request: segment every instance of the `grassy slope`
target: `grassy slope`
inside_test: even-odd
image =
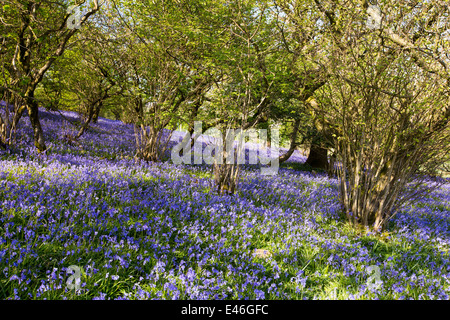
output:
[[[237,196],[219,196],[212,192],[209,168],[201,166],[175,166],[168,164],[135,163],[133,159],[133,140],[131,127],[103,119],[91,128],[82,141],[84,147],[68,146],[61,137],[73,129],[58,116],[44,114],[43,124],[51,149],[48,155],[38,155],[26,147],[31,131],[25,118],[18,136],[22,143],[19,154],[0,153],[0,299],[101,299],[105,298],[156,299],[255,299],[350,299],[449,299],[450,185],[445,186],[401,211],[391,223],[388,232],[380,236],[353,229],[342,220],[337,199],[337,182],[324,176],[294,169],[302,169],[301,163],[289,162],[274,178],[261,176],[257,171],[249,169],[244,172]],[[72,265],[82,268],[81,287],[79,291],[69,290],[66,283],[70,276],[67,268]],[[381,288],[371,289],[367,266],[379,266]],[[253,255],[254,249],[267,249],[273,254],[268,258],[258,258]]]

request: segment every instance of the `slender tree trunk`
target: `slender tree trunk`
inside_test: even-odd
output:
[[[0,148],[5,149],[6,147],[7,140],[8,136],[9,120],[9,101],[7,98],[4,100],[6,105],[5,110],[5,115],[4,119],[1,113],[0,114]]]
[[[40,123],[39,116],[39,111],[37,102],[34,99],[34,92],[31,92],[27,98],[27,107],[31,124],[33,129],[34,137],[34,144],[37,149],[41,152],[45,151],[47,148],[45,142],[42,128]]]
[[[9,145],[14,144],[13,136],[16,132],[17,127],[20,120],[26,107],[26,103],[23,103],[23,99],[16,96],[11,95],[7,94],[3,99],[6,103],[5,114],[3,121],[4,128],[3,132],[4,138],[4,144]],[[10,118],[10,102],[12,103],[13,109],[13,118],[11,122]]]
[[[279,157],[279,163],[281,163],[287,161],[291,156],[294,152],[297,146],[296,140],[298,135],[298,131],[300,123],[300,119],[295,119],[293,130],[290,137],[290,147],[288,151],[284,154]]]
[[[89,125],[91,121],[93,121],[95,110],[96,106],[94,105],[95,106],[90,106],[89,109],[87,116],[84,121],[84,122],[74,139],[78,139],[82,136]]]
[[[11,139],[12,133],[17,127],[18,123],[21,118],[26,107],[25,105],[20,105],[22,106],[14,106],[15,110],[14,117],[12,123],[10,134],[11,135],[10,137]]]
[[[328,164],[327,153],[327,148],[324,148],[317,144],[313,143],[311,144],[309,155],[306,161],[306,165],[307,164],[314,168],[318,169],[327,170],[329,166]]]
[[[117,110],[113,110],[112,112],[116,121],[122,120],[121,119],[121,112]]]
[[[4,121],[2,116],[0,113],[0,147],[1,149],[5,149],[6,147],[6,138],[7,132],[6,125],[6,121]]]
[[[101,101],[94,107],[92,121],[95,125],[98,121],[98,119],[100,111],[103,105],[103,102]]]
[[[194,147],[195,143],[200,136],[201,135],[194,135],[195,131],[193,126],[192,125],[188,136],[185,136],[185,138],[183,138],[182,145],[180,152],[180,156],[183,156],[184,152],[184,149],[189,142],[191,150]],[[204,128],[202,128],[203,133],[204,132],[213,127],[212,125],[209,125]],[[190,135],[190,140],[187,140],[187,137],[189,137]]]
[[[184,155],[184,149],[190,142],[191,148],[191,150],[194,145],[195,141],[194,138],[196,137],[193,137],[194,130],[193,128],[183,137],[181,149],[179,155],[182,156]]]
[[[291,157],[295,150],[295,147],[291,147],[293,146],[291,145],[290,149],[284,154],[279,157],[279,163],[282,163],[286,161]]]
[[[103,105],[103,99],[107,98],[108,97],[107,93],[105,93],[102,98],[99,99],[89,106],[88,114],[84,122],[84,123],[75,137],[75,139],[79,139],[84,133],[87,128],[88,128],[90,123],[97,123],[100,111]]]
[[[215,160],[213,168],[214,176],[214,181],[219,195],[226,194],[234,194],[238,183],[238,178],[240,173],[239,166],[237,163],[237,152],[234,152],[234,160],[232,164],[227,164],[228,151],[226,147],[223,148],[222,155],[222,164],[217,164]],[[223,146],[227,145],[227,136],[225,135],[221,138],[223,139],[222,144]]]

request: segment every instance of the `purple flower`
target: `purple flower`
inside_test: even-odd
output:
[[[259,300],[265,299],[265,293],[262,291],[258,289],[255,289],[254,291],[256,295],[256,299]]]

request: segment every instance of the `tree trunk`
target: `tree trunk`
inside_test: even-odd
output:
[[[336,154],[335,152],[330,155],[329,165],[328,163],[327,173],[329,178],[333,178],[337,176],[337,171],[335,167],[336,159]]]
[[[237,154],[235,151],[233,161],[231,164],[227,164],[228,152],[226,146],[222,151],[222,164],[218,164],[215,160],[213,168],[214,176],[214,181],[219,195],[226,194],[234,194],[236,190],[238,182],[240,171],[239,165],[237,163]],[[222,145],[227,146],[228,137],[225,134],[222,138]],[[230,138],[234,140],[234,136]]]
[[[294,125],[293,130],[290,137],[290,147],[288,151],[284,154],[279,157],[279,163],[281,163],[287,161],[291,156],[294,153],[295,149],[297,146],[296,140],[298,135],[298,130],[300,123],[300,119],[296,119]]]
[[[1,149],[5,149],[6,147],[6,139],[7,133],[6,124],[4,120],[3,119],[2,115],[0,113],[0,147]]]
[[[94,121],[94,118],[96,114],[96,110],[97,106],[96,104],[94,105],[90,105],[88,109],[88,113],[79,131],[75,137],[74,138],[74,139],[78,139],[83,135],[85,131],[89,126],[90,123]]]
[[[10,131],[10,139],[12,139],[12,135],[13,133],[17,128],[18,123],[21,118],[26,107],[25,105],[22,105],[18,106],[14,106],[15,112],[13,120]]]
[[[98,123],[98,119],[100,111],[103,105],[103,102],[101,101],[96,105],[95,106],[93,112],[92,122],[95,124]]]
[[[305,163],[309,165],[313,168],[324,170],[327,170],[329,166],[328,164],[327,153],[327,148],[324,148],[319,145],[313,143],[310,148],[309,156],[308,157]]]
[[[184,154],[184,150],[186,146],[190,143],[190,147],[191,149],[194,147],[195,141],[198,137],[199,136],[195,137],[193,136],[194,132],[194,130],[193,128],[183,137],[181,149],[179,155],[182,157]]]
[[[239,167],[236,163],[232,164],[225,164],[227,163],[220,164],[214,163],[213,169],[214,175],[214,181],[217,188],[218,195],[227,194],[234,194],[236,190],[239,174]]]
[[[29,95],[27,103],[27,107],[31,124],[33,129],[34,137],[34,144],[40,153],[41,152],[45,151],[47,148],[45,144],[42,127],[41,126],[39,118],[39,112],[37,103],[34,99],[34,97],[32,93],[31,95]]]

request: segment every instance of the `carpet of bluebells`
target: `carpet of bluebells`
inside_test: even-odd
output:
[[[211,170],[207,165],[173,165],[169,161],[162,163],[137,162],[134,158],[133,126],[101,118],[80,139],[81,145],[67,143],[64,137],[77,129],[67,120],[76,121],[76,114],[41,111],[42,123],[49,149],[45,154],[35,153],[28,117],[21,119],[16,148],[0,152],[0,299],[450,299],[450,182],[397,213],[384,233],[380,235],[350,227],[342,216],[338,200],[337,181],[319,173],[296,170],[305,159],[299,152],[280,168],[277,176],[263,176],[258,169],[250,166],[243,169],[236,196],[218,195],[212,187]],[[79,287],[71,290],[67,283],[74,280],[70,265],[81,268]],[[367,271],[368,266],[378,266],[381,286],[371,286],[374,274]],[[271,253],[266,257],[255,256],[256,249],[265,249]]]

